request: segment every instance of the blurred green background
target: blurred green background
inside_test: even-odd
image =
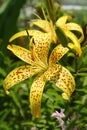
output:
[[[29,94],[31,83],[32,85],[33,78],[28,79],[25,81],[17,85],[12,89],[10,90],[10,94],[9,96],[5,94],[5,92],[3,88],[3,82],[7,74],[13,69],[25,63],[21,61],[9,52],[6,47],[9,43],[8,41],[11,36],[17,32],[24,29],[28,28],[28,24],[31,19],[35,18],[34,12],[35,13],[40,14],[40,8],[43,7],[44,9],[44,5],[43,1],[39,0],[38,1],[34,0],[0,0],[0,130],[31,130],[34,126],[38,128],[38,130],[62,130],[60,129],[62,128],[58,127],[58,122],[55,118],[51,117],[52,113],[56,110],[60,110],[61,108],[65,109],[66,118],[64,119],[66,123],[69,118],[70,120],[71,121],[67,124],[67,130],[87,130],[87,46],[86,48],[87,42],[86,26],[87,22],[87,7],[84,7],[87,5],[87,1],[85,0],[60,0],[59,3],[61,4],[56,3],[58,7],[60,4],[60,8],[57,15],[60,16],[64,14],[72,14],[74,18],[74,22],[75,22],[81,25],[84,31],[85,37],[85,38],[82,44],[83,53],[82,53],[81,57],[77,57],[74,60],[72,54],[68,56],[68,58],[64,64],[65,64],[67,68],[71,71],[76,78],[76,82],[77,86],[75,91],[72,96],[70,102],[68,102],[61,98],[60,91],[54,85],[49,82],[46,83],[46,87],[45,87],[42,99],[42,104],[41,111],[42,115],[39,119],[35,119],[31,114],[29,104]],[[75,74],[73,73],[73,69],[77,69],[77,73]]]

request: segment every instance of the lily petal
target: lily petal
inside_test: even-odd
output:
[[[60,44],[56,46],[51,53],[50,57],[49,58],[49,63],[50,67],[51,65],[56,63],[58,61],[67,53],[69,49],[66,47],[64,47]]]
[[[14,55],[15,55],[19,58],[27,63],[32,64],[33,66],[34,63],[32,59],[32,56],[30,51],[22,47],[16,45],[10,44],[12,45],[8,45],[7,48],[11,51],[12,51]]]
[[[40,113],[41,101],[43,91],[46,79],[45,79],[43,75],[42,76],[35,79],[31,87],[30,94],[30,105],[32,114],[37,118],[41,117],[40,116]]]
[[[52,36],[51,36],[54,43],[57,44],[58,38],[57,33],[56,35],[55,27],[53,25],[52,21],[50,21],[51,33]]]
[[[81,27],[77,24],[75,23],[71,23],[71,22],[66,24],[60,27],[66,31],[69,30],[79,31],[77,32],[81,33],[81,35],[79,39],[80,44],[83,40],[84,38],[84,36],[83,31]]]
[[[50,24],[51,23],[46,20],[37,19],[38,20],[34,20],[36,21],[32,22],[30,26],[32,27],[34,25],[38,26],[40,28],[44,31],[47,32],[51,32]]]
[[[27,32],[28,32],[30,37],[31,36],[42,34],[42,32],[37,30],[26,30],[28,31],[25,30],[20,32],[19,32],[13,35],[9,40],[9,42],[11,42],[17,38],[25,36],[28,36]]]
[[[38,58],[41,60],[39,61],[41,61],[45,64],[47,65],[48,52],[49,52],[50,45],[52,41],[50,33],[45,33],[38,36],[39,37],[35,36],[33,37],[34,47],[34,53],[36,53]]]
[[[73,18],[70,16],[66,15],[61,17],[56,21],[56,26],[60,26],[64,25],[67,21],[67,20],[71,20]]]
[[[37,20],[31,23],[31,26],[35,25],[42,29],[44,32],[51,33],[51,36],[54,43],[56,43],[58,39],[58,38],[56,34],[55,29],[51,20],[49,23],[47,20],[43,20],[39,19],[41,20]]]
[[[68,43],[68,45],[70,48],[75,50],[79,56],[82,54],[81,46],[79,41],[75,35],[71,32],[69,31],[67,31],[65,32],[67,37],[71,40],[72,44],[70,43]]]
[[[69,100],[69,99],[75,88],[75,82],[73,77],[69,71],[65,68],[60,65],[54,64],[56,65],[54,65],[50,67],[49,68],[45,73],[46,80],[47,79],[51,81],[55,84],[57,84],[55,85],[63,91],[63,94],[62,95],[64,99]]]
[[[57,87],[58,87],[64,91],[64,93],[62,93],[63,98],[67,100],[69,100],[71,95],[75,89],[75,83],[74,78],[71,74],[66,68],[62,67],[61,70],[59,77],[60,78],[55,80],[57,81],[55,82]]]
[[[38,73],[39,70],[38,69],[28,65],[24,65],[26,66],[22,66],[15,69],[9,73],[4,81],[4,84],[3,85],[5,90],[8,95],[9,93],[8,89],[15,85],[16,84],[32,76],[37,73]]]
[[[59,18],[56,23],[56,26],[59,26],[64,32],[69,39],[71,39],[74,44],[74,45],[71,43],[68,44],[69,47],[73,49],[75,49],[75,50],[78,54],[80,56],[82,52],[80,44],[83,40],[84,38],[83,30],[82,29],[78,24],[74,23],[66,23],[68,19],[69,21],[70,17],[71,16],[63,16]],[[80,38],[76,38],[78,37],[74,36],[76,35],[71,32],[72,30],[77,31],[81,34]]]

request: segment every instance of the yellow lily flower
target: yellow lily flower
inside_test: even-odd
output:
[[[82,52],[81,47],[81,45],[80,45],[84,38],[83,30],[82,29],[78,24],[70,22],[71,23],[68,23],[66,22],[72,18],[69,16],[63,16],[59,18],[56,22],[56,26],[61,28],[65,34],[70,40],[70,43],[69,41],[68,45],[70,48],[75,50],[79,56],[80,56]],[[80,36],[79,38],[71,31],[75,31],[79,32]]]
[[[37,74],[35,79],[34,80],[30,90],[30,105],[32,114],[36,117],[40,117],[40,113],[41,101],[43,91],[46,81],[49,80],[53,83],[59,88],[63,91],[62,96],[64,99],[69,100],[71,95],[73,92],[75,88],[75,82],[73,77],[69,71],[65,68],[59,64],[57,64],[57,60],[58,61],[67,53],[69,49],[66,47],[64,47],[60,44],[55,47],[52,51],[48,59],[48,55],[49,51],[51,42],[52,42],[51,35],[50,33],[40,33],[38,36],[36,35],[33,36],[30,41],[31,41],[30,47],[29,50],[26,49],[22,47],[15,45],[12,44],[7,46],[7,48],[11,51],[19,58],[27,63],[28,65],[18,67],[9,73],[4,81],[4,88],[7,94],[9,94],[9,92],[8,90],[16,84],[36,74]],[[9,40],[15,39],[15,34],[14,36]],[[16,36],[17,38],[17,33]],[[18,36],[19,38],[19,33]]]
[[[56,22],[56,26],[61,28],[62,30],[65,34],[65,35],[72,41],[68,43],[68,47],[70,47],[70,48],[75,50],[78,54],[80,56],[82,52],[80,43],[83,41],[84,37],[83,31],[82,29],[78,24],[70,22],[71,23],[67,23],[66,24],[67,20],[71,20],[71,17],[69,16],[63,16],[59,18]],[[44,31],[47,32],[51,32],[53,41],[55,43],[57,43],[58,39],[58,37],[55,31],[55,27],[53,26],[52,21],[49,22],[45,20],[41,20],[42,19],[38,20],[35,20],[35,21],[31,23],[31,25],[35,25],[39,27]],[[72,31],[71,33],[72,29],[74,31],[76,31],[80,33],[80,38],[78,38]]]

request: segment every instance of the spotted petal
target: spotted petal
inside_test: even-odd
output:
[[[52,41],[50,33],[45,33],[38,36],[39,37],[35,36],[33,37],[34,47],[34,53],[36,53],[38,57],[43,63],[47,65],[48,52],[49,52],[50,45]]]
[[[16,45],[10,44],[12,45],[8,45],[7,48],[11,51],[12,51],[14,55],[15,55],[19,58],[27,63],[31,64],[35,64],[34,63],[32,59],[32,56],[30,51],[22,47]]]
[[[39,116],[40,118],[40,114],[41,100],[43,91],[46,79],[45,79],[43,75],[42,76],[35,79],[31,87],[30,94],[30,103],[31,111],[34,116],[38,118]]]
[[[49,65],[50,65],[54,64],[58,61],[67,53],[69,49],[66,47],[64,47],[60,44],[61,45],[57,45],[53,50],[51,53],[51,54],[49,58]]]
[[[4,84],[3,85],[5,90],[7,94],[9,94],[8,89],[15,85],[16,84],[32,76],[37,73],[38,73],[39,70],[38,69],[28,65],[24,65],[26,66],[22,66],[15,69],[9,73],[4,81]]]
[[[31,23],[31,26],[35,25],[42,29],[44,32],[51,33],[51,36],[54,43],[56,43],[58,39],[56,34],[55,29],[51,20],[49,23],[47,20],[43,20],[39,19],[41,20],[37,20]]]
[[[27,31],[25,30],[20,32],[19,32],[13,35],[9,40],[9,42],[11,42],[17,38],[25,36],[28,36],[29,33],[29,36],[33,36],[42,34],[42,32],[37,30],[27,30]],[[27,33],[28,32],[28,35]]]
[[[63,91],[62,96],[64,99],[69,100],[71,95],[73,92],[75,88],[75,82],[73,77],[69,71],[65,68],[60,65],[54,64],[56,65],[54,65],[50,67],[49,68],[45,73],[46,80],[47,79],[51,81],[55,84],[57,84],[55,85]]]

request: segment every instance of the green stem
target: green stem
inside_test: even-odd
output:
[[[75,60],[75,72],[77,75],[78,71],[78,59],[77,61],[78,57],[76,55]]]
[[[45,3],[47,8],[48,14],[50,18],[54,23],[55,20],[55,15],[54,4],[54,0],[44,0]]]

